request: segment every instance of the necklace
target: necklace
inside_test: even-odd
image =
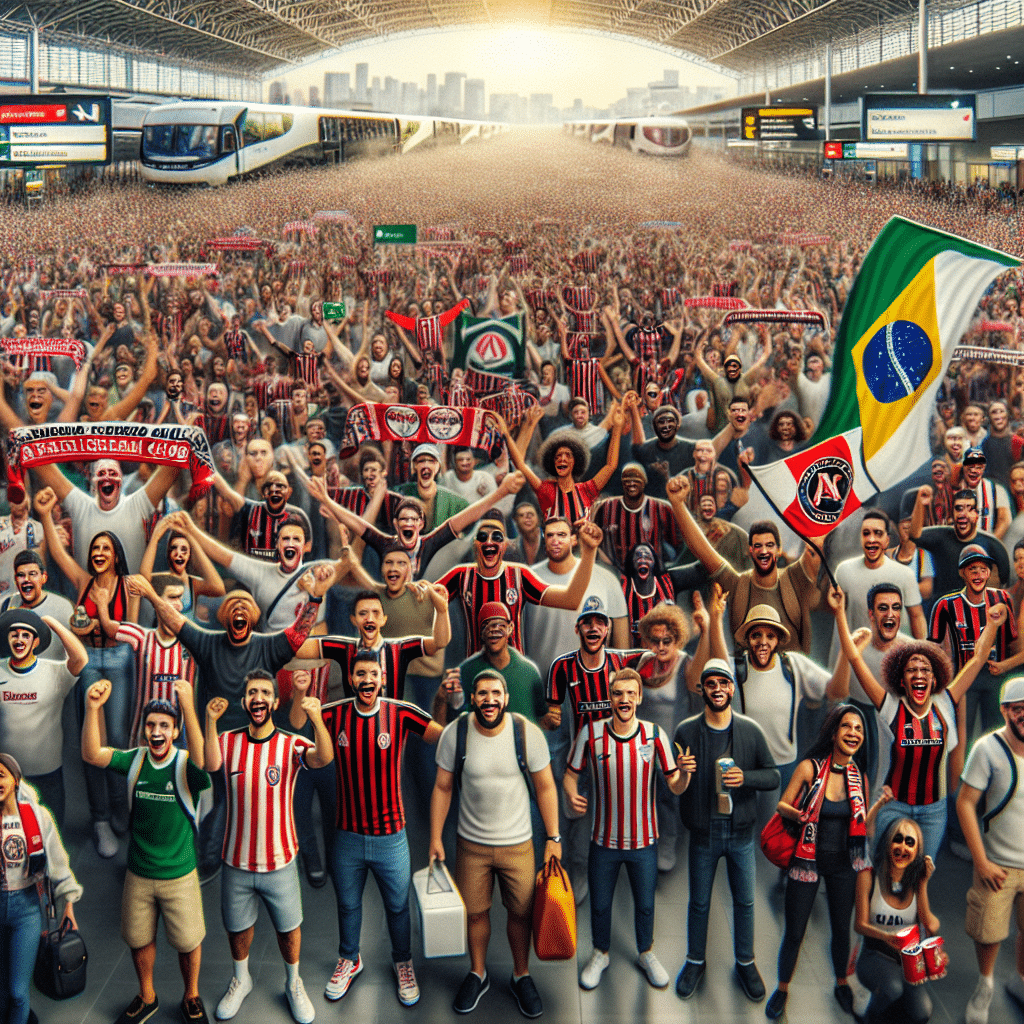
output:
[[[846,765],[838,765],[832,762],[830,769],[832,773],[842,774],[846,772]]]

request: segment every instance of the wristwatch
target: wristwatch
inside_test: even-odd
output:
[[[547,841],[553,842],[561,844],[561,836],[557,834],[553,836],[547,836]]]

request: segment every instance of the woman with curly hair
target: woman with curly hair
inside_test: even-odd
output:
[[[831,588],[828,600],[833,610],[841,645],[858,679],[894,738],[890,752],[890,767],[885,783],[894,796],[879,812],[878,828],[884,831],[895,818],[910,818],[922,829],[925,853],[935,861],[946,830],[946,757],[958,745],[955,704],[964,695],[987,660],[1001,624],[1005,621],[1009,610],[1001,603],[989,608],[986,625],[972,655],[953,680],[950,658],[935,643],[915,640],[899,644],[887,653],[882,663],[882,683],[876,679],[860,653],[867,640],[867,630],[858,630],[856,640],[849,632],[842,590]]]
[[[504,419],[499,416],[499,424],[514,464],[525,476],[536,495],[540,505],[542,518],[563,517],[574,523],[587,517],[618,466],[620,443],[624,420],[622,408],[618,406],[611,413],[612,428],[606,464],[589,480],[581,480],[588,468],[589,454],[584,445],[567,430],[555,432],[540,448],[538,459],[548,478],[542,481],[525,460],[522,450],[513,438]],[[540,406],[532,406],[526,417],[534,426],[544,413]]]
[[[794,412],[784,409],[776,412],[771,421],[768,430],[769,444],[768,448],[773,455],[768,461],[782,459],[804,448],[809,435],[806,430],[804,424]]]

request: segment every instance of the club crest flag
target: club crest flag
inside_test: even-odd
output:
[[[523,318],[519,313],[505,318],[475,317],[463,312],[458,319],[452,366],[458,368],[511,378],[523,377],[525,370],[525,335]]]
[[[895,216],[885,225],[865,257],[846,304],[834,348],[830,398],[808,449],[772,465],[750,468],[752,477],[793,530],[807,537],[826,534],[875,493],[899,483],[930,458],[929,427],[937,391],[955,349],[965,333],[986,289],[1001,272],[1020,263],[1018,258]]]

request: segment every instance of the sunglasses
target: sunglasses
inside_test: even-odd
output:
[[[904,844],[908,849],[913,849],[916,845],[917,841],[915,836],[911,834],[905,835],[899,832],[898,832],[893,835],[892,841],[893,845]]]
[[[491,531],[481,530],[475,535],[475,540],[480,543],[494,542],[495,543],[502,543],[505,539],[504,534],[500,531]]]
[[[704,690],[717,689],[719,688],[726,689],[733,685],[731,682],[727,680],[715,678],[712,677],[704,681],[702,684]]]
[[[670,646],[675,642],[673,638],[669,637],[665,637],[661,638],[652,638],[648,641],[651,646]]]

